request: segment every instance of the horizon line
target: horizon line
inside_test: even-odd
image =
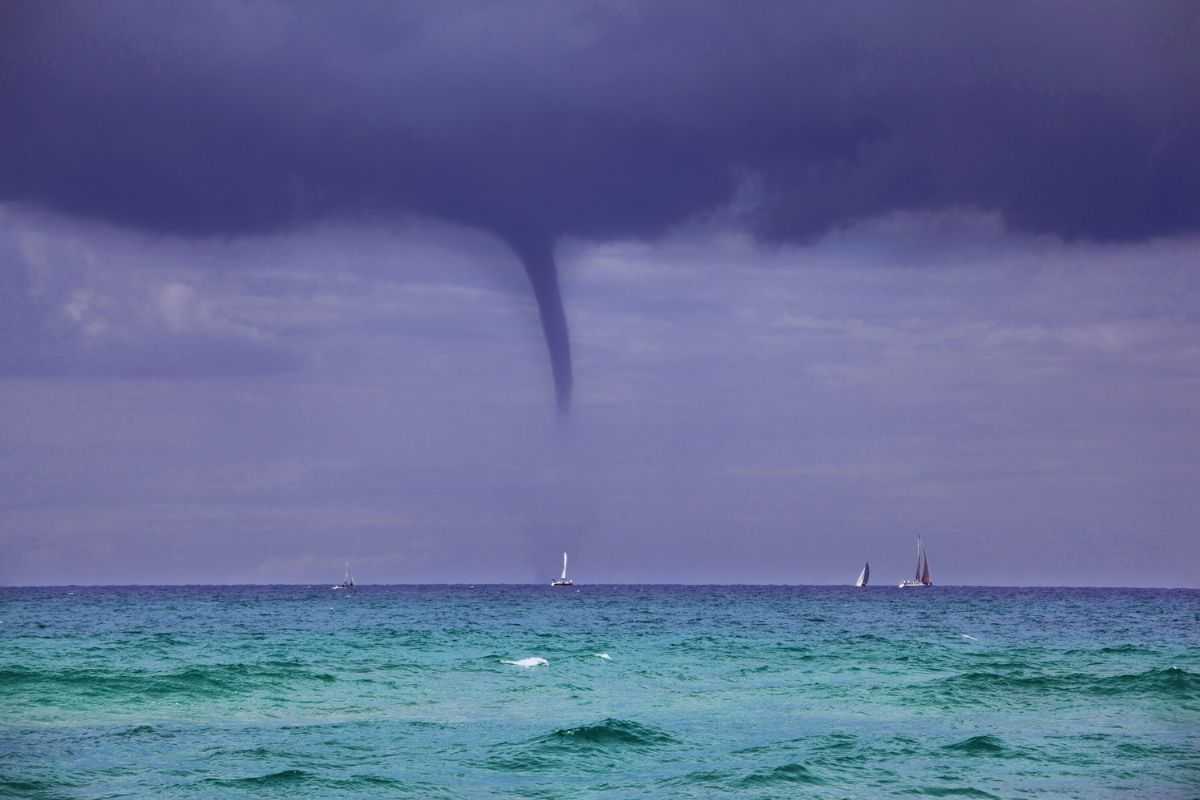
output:
[[[319,588],[332,585],[324,582],[236,583],[77,583],[55,584],[18,584],[0,583],[0,589],[149,588],[228,588],[261,587]],[[853,583],[707,582],[675,582],[671,583],[615,582],[578,583],[572,588],[595,587],[714,587],[843,588],[881,589],[879,588],[899,588],[891,581],[857,588]],[[1200,586],[1171,585],[1063,584],[936,584],[926,588],[985,589],[1125,589],[1200,590]],[[424,582],[356,583],[355,588],[374,587],[544,587],[549,588],[549,582],[479,582]]]

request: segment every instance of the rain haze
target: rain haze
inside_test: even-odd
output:
[[[724,3],[5,3],[0,14],[0,584],[330,583],[349,560],[360,583],[543,582],[567,549],[579,583],[850,583],[866,560],[881,584],[911,576],[915,535],[924,536],[935,580],[942,584],[1200,586],[1200,48],[1200,5],[1191,2],[742,4]]]

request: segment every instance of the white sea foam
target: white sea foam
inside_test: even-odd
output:
[[[501,663],[517,666],[524,668],[530,668],[538,666],[549,666],[549,662],[545,658],[539,657],[528,657],[516,660],[502,660]]]
[[[602,652],[600,653],[596,653],[595,656],[596,657],[606,661],[611,660],[611,656],[606,652]]]
[[[960,634],[961,637],[972,641],[978,641],[978,639],[977,638],[970,635],[963,633],[965,634]]]

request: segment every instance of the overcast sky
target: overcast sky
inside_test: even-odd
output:
[[[845,5],[682,3],[130,3],[12,3],[0,10],[0,357],[0,583],[334,582],[349,559],[360,582],[545,581],[568,549],[577,581],[848,583],[868,559],[878,584],[910,576],[915,535],[924,535],[937,583],[1200,586],[1200,54],[1200,6],[1186,2]]]

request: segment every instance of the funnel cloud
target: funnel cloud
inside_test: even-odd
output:
[[[556,401],[559,412],[565,414],[570,410],[573,381],[569,330],[565,314],[558,273],[551,242],[545,239],[513,240],[512,247],[522,264],[531,284],[537,304],[543,333],[548,349],[554,384]]]

